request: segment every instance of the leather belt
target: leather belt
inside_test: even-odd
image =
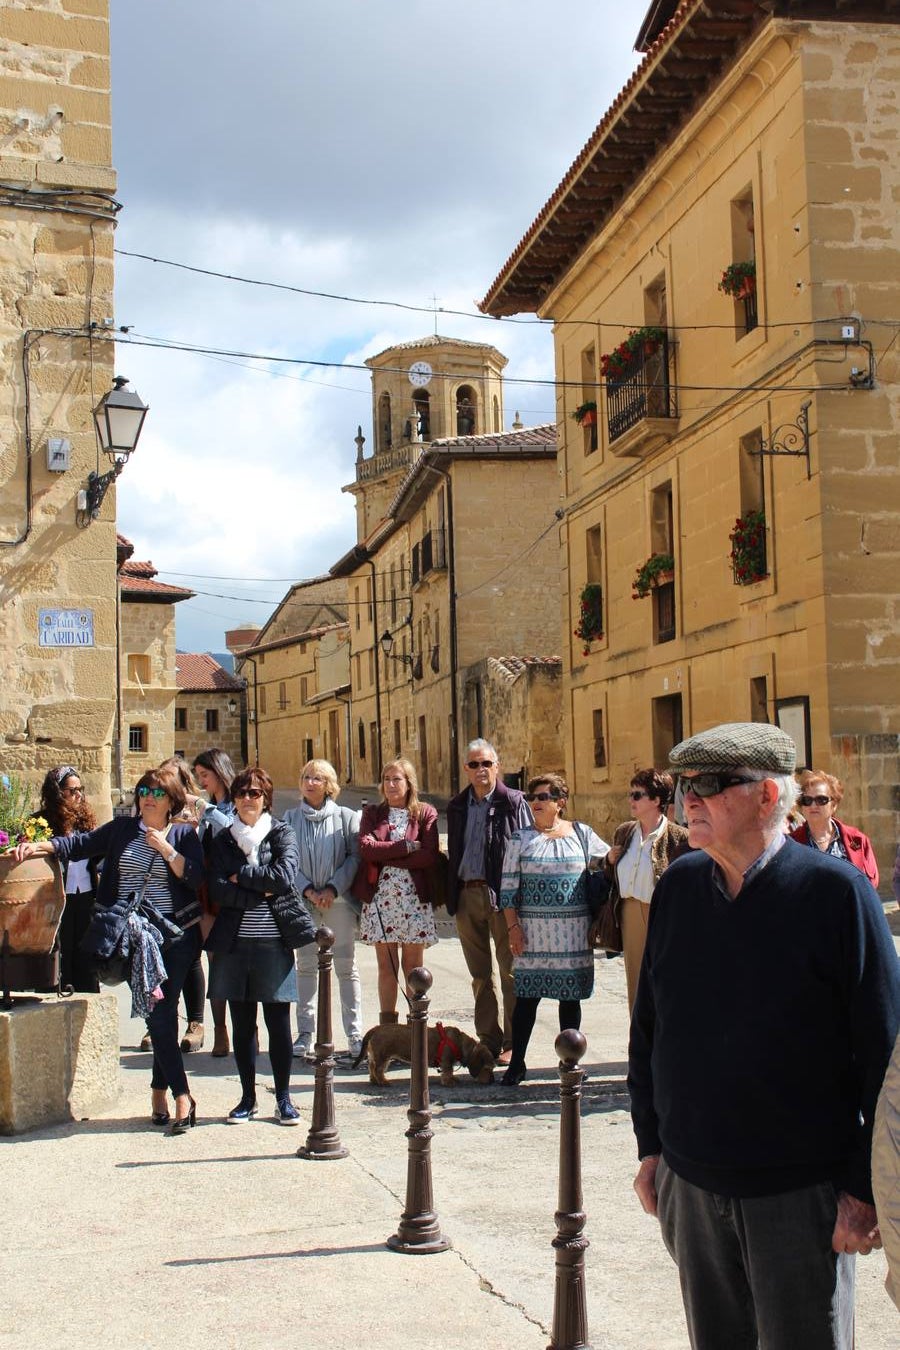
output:
[[[465,880],[462,884],[462,888],[476,886],[480,886],[487,887],[488,884],[485,878],[472,878]]]

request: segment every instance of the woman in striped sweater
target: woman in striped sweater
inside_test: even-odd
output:
[[[206,946],[216,956],[210,967],[209,997],[227,999],[232,1017],[233,1049],[241,1080],[242,1098],[226,1117],[230,1124],[243,1124],[258,1115],[256,1090],[257,1008],[261,1002],[268,1035],[276,1101],[275,1118],[283,1125],[299,1125],[300,1116],[290,1097],[290,1075],[292,1066],[291,1005],[296,999],[294,952],[314,939],[315,930],[297,885],[300,851],[292,827],[271,817],[273,786],[270,776],[260,768],[250,768],[235,777],[230,792],[236,813],[231,825],[213,839],[208,860],[210,897],[220,908]]]

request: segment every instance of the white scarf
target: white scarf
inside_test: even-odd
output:
[[[272,828],[272,817],[268,812],[264,812],[254,826],[246,825],[236,814],[230,826],[230,832],[250,863],[255,865],[258,861],[258,853],[260,845]]]

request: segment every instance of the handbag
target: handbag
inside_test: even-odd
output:
[[[612,885],[612,878],[605,867],[591,871],[588,838],[577,821],[575,825],[585,854],[587,901],[592,921],[589,935],[592,946],[596,949],[615,955],[621,954],[623,950],[623,939],[618,917],[617,888]]]

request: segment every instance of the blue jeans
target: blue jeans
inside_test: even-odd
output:
[[[199,924],[195,924],[184,932],[183,936],[164,952],[163,958],[167,976],[162,985],[163,998],[156,1004],[146,1020],[153,1048],[152,1088],[157,1090],[169,1089],[175,1097],[188,1093],[188,1083],[178,1036],[178,1005],[187,976],[200,951],[201,941]]]
[[[835,1187],[826,1182],[781,1194],[741,1199],[721,1196],[692,1185],[673,1173],[662,1158],[655,1176],[663,1241],[678,1267],[691,1347],[699,1350],[852,1350],[855,1257],[830,1248],[837,1209]]]

